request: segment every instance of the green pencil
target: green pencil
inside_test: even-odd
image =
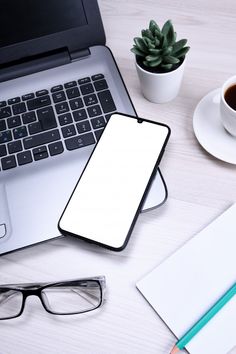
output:
[[[175,354],[180,350],[184,349],[185,347],[192,338],[210,321],[221,309],[235,294],[236,296],[236,283],[214,304],[201,318],[175,345],[171,351],[170,354]]]

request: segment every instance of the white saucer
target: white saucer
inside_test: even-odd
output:
[[[236,164],[236,138],[230,135],[224,128],[221,122],[220,113],[220,88],[219,88],[212,91],[205,96],[203,98],[198,104],[194,112],[193,119],[193,128],[197,139],[204,149],[209,153],[219,159],[232,164]]]

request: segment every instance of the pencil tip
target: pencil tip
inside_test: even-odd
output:
[[[170,354],[176,354],[179,350],[179,348],[175,345],[171,351]]]

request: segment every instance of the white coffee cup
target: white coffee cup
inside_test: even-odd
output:
[[[222,123],[225,129],[232,135],[236,137],[236,110],[235,110],[229,106],[225,99],[225,94],[228,88],[234,85],[236,85],[236,75],[231,77],[223,84],[221,91],[220,107],[220,111]]]

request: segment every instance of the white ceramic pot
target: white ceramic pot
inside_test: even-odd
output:
[[[172,71],[165,73],[154,73],[147,71],[142,68],[136,63],[136,67],[140,82],[142,92],[145,98],[152,102],[157,103],[164,103],[173,100],[177,95],[179,91],[181,84],[183,76],[184,68],[186,59],[184,59],[183,63],[176,69]]]

